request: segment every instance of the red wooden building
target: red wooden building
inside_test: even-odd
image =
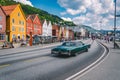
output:
[[[69,39],[73,40],[74,38],[74,31],[70,29],[69,30]]]
[[[54,24],[52,27],[52,36],[58,37],[57,38],[59,41],[59,26]]]
[[[33,15],[28,15],[27,18],[26,22],[27,20],[27,34],[29,37],[31,31],[32,33],[32,35],[41,35],[42,33],[42,24],[38,16],[38,14],[31,14]]]
[[[1,6],[0,7],[0,42],[1,42],[5,41],[6,37],[5,39],[6,35],[6,15]]]

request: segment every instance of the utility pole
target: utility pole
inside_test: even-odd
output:
[[[115,47],[115,40],[116,28],[116,0],[114,0],[114,5],[115,3],[114,9],[115,7],[114,14],[114,49]]]

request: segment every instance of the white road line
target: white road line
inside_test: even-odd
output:
[[[65,80],[79,80],[81,76],[81,77],[92,70],[93,69],[98,66],[98,65],[104,61],[105,58],[102,61],[100,61],[106,53],[107,51],[105,48],[102,44],[99,44],[102,45],[105,51],[104,52],[102,56],[93,63],[77,73],[69,77],[66,79]],[[108,55],[106,56],[107,57]],[[100,61],[100,62],[99,62]],[[99,63],[98,62],[99,62]],[[97,64],[96,63],[97,63]],[[96,64],[96,65],[95,65]]]

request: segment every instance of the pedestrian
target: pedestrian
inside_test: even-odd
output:
[[[11,41],[10,44],[10,48],[14,48],[13,41]]]
[[[107,39],[106,39],[109,44],[109,36],[107,34]]]

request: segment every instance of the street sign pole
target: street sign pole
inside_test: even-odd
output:
[[[115,8],[114,13],[114,49],[115,47],[115,40],[116,28],[116,0],[114,0],[115,7],[114,5]]]

